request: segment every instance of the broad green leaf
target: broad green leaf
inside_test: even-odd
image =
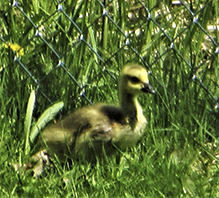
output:
[[[40,117],[36,123],[31,130],[30,137],[30,142],[33,143],[36,137],[39,133],[45,126],[48,122],[52,120],[60,110],[61,109],[63,108],[64,104],[63,102],[59,102],[55,104],[50,107],[44,111],[44,112]]]

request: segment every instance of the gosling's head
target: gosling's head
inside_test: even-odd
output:
[[[134,65],[128,65],[124,66],[124,67],[121,74],[120,85],[120,89],[123,90],[123,95],[124,93],[124,91],[128,94],[135,96],[141,93],[155,93],[154,89],[152,87],[149,83],[148,74],[146,70],[142,67],[136,64],[132,64]]]

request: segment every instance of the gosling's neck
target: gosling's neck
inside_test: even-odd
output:
[[[127,117],[129,123],[133,131],[137,130],[138,127],[137,126],[139,122],[145,122],[145,118],[143,114],[142,109],[138,101],[137,96],[134,96],[123,91],[122,90],[120,97],[120,105],[123,112],[125,116],[126,117]]]

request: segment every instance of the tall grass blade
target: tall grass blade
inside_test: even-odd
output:
[[[25,148],[25,154],[27,155],[30,151],[30,144],[29,140],[30,130],[31,125],[32,117],[35,101],[35,92],[33,89],[30,95],[27,107],[26,115],[24,125],[24,131],[26,135]]]

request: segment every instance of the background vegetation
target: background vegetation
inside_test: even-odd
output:
[[[53,0],[48,1],[40,0],[21,0],[17,1],[0,1],[0,135],[0,189],[1,197],[219,197],[218,160],[218,100],[219,92],[218,81],[219,77],[218,62],[218,1],[168,1],[152,0],[148,1],[128,0],[124,1],[118,0],[81,0],[75,1],[67,0],[63,1]],[[89,164],[81,164],[75,161],[70,169],[69,165],[61,166],[57,160],[54,169],[47,172],[44,177],[36,179],[32,178],[31,174],[18,174],[11,165],[18,161],[23,164],[30,157],[24,154],[25,141],[24,124],[28,99],[32,89],[37,91],[37,101],[35,105],[33,124],[46,108],[58,101],[63,101],[65,106],[59,117],[79,107],[92,103],[101,102],[117,103],[117,81],[119,72],[125,63],[134,62],[141,64],[150,71],[150,81],[157,92],[156,96],[144,96],[140,99],[149,123],[144,137],[135,147],[123,153],[121,161],[117,163],[113,156],[106,162],[99,162],[94,168]]]

